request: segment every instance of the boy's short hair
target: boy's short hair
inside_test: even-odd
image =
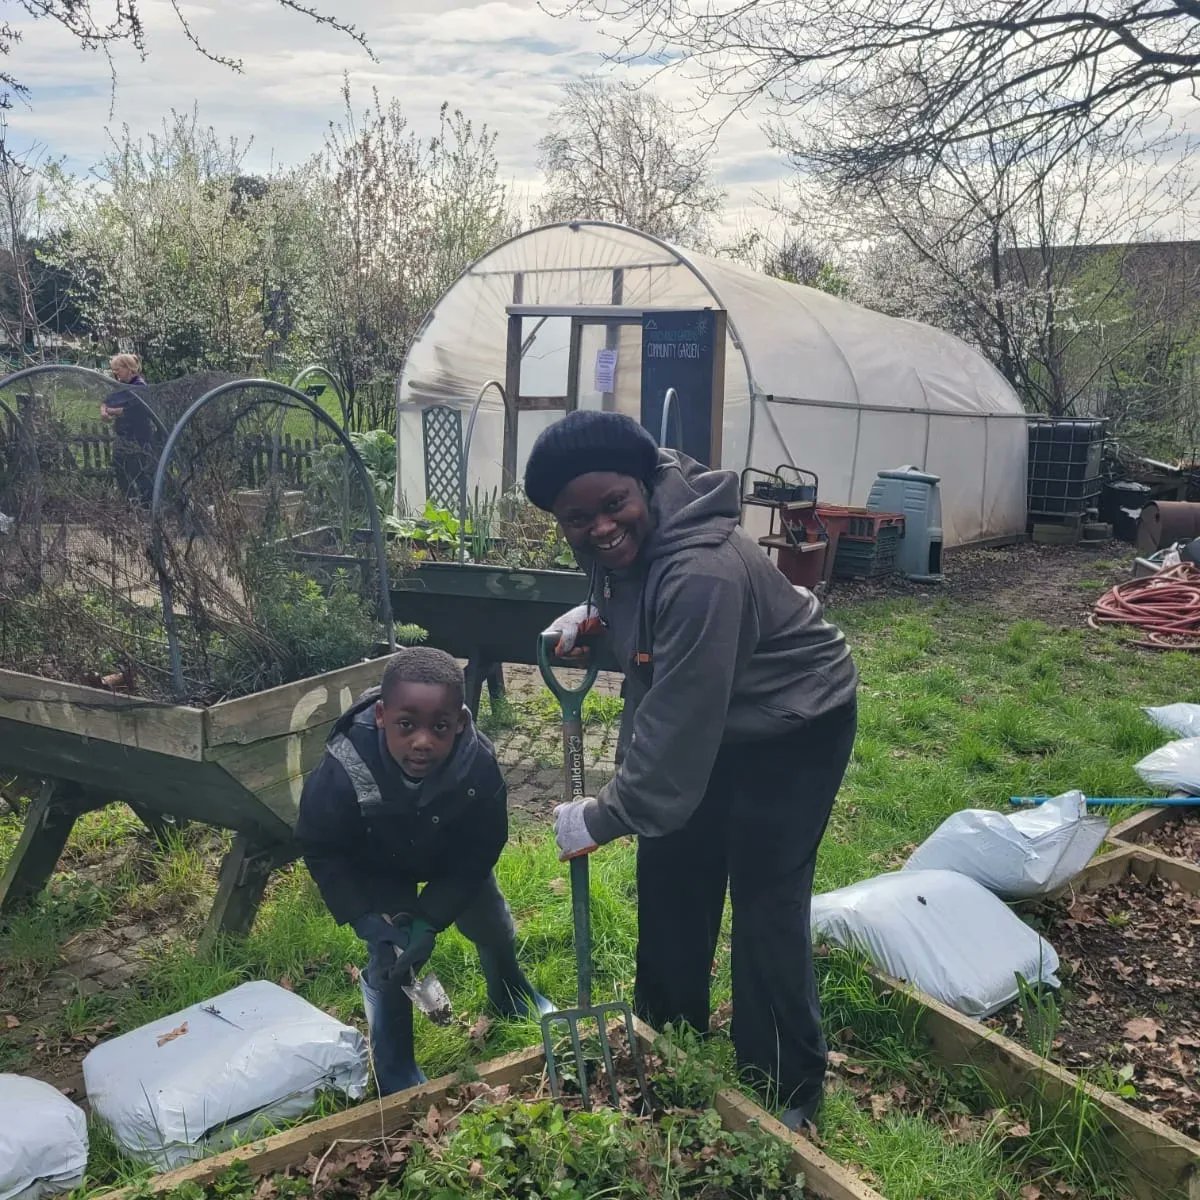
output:
[[[441,650],[430,647],[411,647],[403,650],[392,657],[385,668],[381,682],[380,698],[386,707],[399,684],[408,682],[444,686],[450,689],[456,703],[460,706],[464,703],[465,689],[463,672],[452,656]]]

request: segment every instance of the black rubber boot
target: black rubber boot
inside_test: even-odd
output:
[[[485,977],[488,999],[493,1010],[501,1017],[523,1016],[538,1017],[554,1011],[554,1006],[533,987],[519,967],[513,942],[500,947],[477,945],[481,968]]]

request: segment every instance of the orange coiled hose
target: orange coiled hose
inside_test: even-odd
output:
[[[1096,628],[1103,624],[1127,624],[1145,632],[1146,637],[1135,642],[1138,646],[1154,649],[1200,651],[1200,569],[1189,563],[1181,563],[1150,577],[1119,583],[1101,597],[1088,620],[1089,627]]]

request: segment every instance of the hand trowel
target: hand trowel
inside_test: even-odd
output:
[[[410,981],[401,983],[402,990],[418,1010],[437,1025],[447,1025],[452,1021],[453,1013],[450,1000],[443,986],[433,971],[428,971],[420,979],[413,970],[410,974]]]

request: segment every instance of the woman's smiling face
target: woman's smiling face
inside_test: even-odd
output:
[[[555,500],[553,510],[564,536],[574,550],[585,552],[607,569],[620,570],[633,564],[653,527],[644,486],[633,477],[612,472],[590,472],[579,476],[566,485]]]

